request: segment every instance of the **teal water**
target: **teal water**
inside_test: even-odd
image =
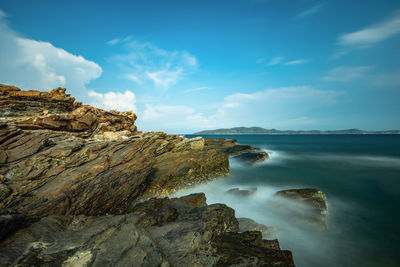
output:
[[[179,193],[183,194],[201,191],[206,193],[208,203],[225,203],[235,209],[237,217],[247,217],[277,229],[276,235],[283,249],[292,250],[296,266],[400,266],[400,229],[399,225],[400,183],[400,135],[297,135],[293,136],[275,135],[230,135],[228,136],[202,136],[206,138],[220,137],[236,138],[240,144],[248,144],[262,149],[270,153],[271,158],[265,163],[252,167],[245,167],[231,160],[231,173],[228,177]],[[272,204],[273,195],[276,191],[291,188],[319,188],[327,195],[329,212],[327,218],[328,230],[322,230],[305,222],[293,221],[290,216]],[[256,194],[248,198],[235,197],[224,193],[228,189],[235,187],[246,189],[246,187],[258,187]]]

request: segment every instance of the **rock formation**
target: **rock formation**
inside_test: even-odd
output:
[[[207,206],[203,194],[173,199],[157,199],[152,197],[165,197],[174,191],[229,174],[229,156],[218,148],[207,147],[203,138],[189,138],[157,132],[141,133],[135,127],[136,115],[130,112],[109,112],[76,102],[61,87],[48,92],[24,91],[12,86],[0,85],[0,227],[0,239],[5,239],[0,245],[0,265],[16,265],[95,266],[140,264],[150,266],[193,266],[238,264],[245,266],[294,266],[290,251],[281,251],[276,241],[264,241],[259,232],[239,233],[238,223],[233,210],[221,204]]]
[[[298,207],[294,207],[293,216],[313,222],[316,222],[326,228],[326,223],[325,218],[328,212],[328,208],[326,195],[322,191],[318,189],[311,189],[291,189],[278,191],[275,195],[276,198],[282,198],[298,205]],[[299,211],[298,208],[302,208]]]
[[[238,144],[236,139],[212,138],[205,140],[205,149],[218,149],[230,156],[235,160],[244,165],[254,165],[263,162],[269,158],[269,154],[261,150],[248,145],[242,145]]]

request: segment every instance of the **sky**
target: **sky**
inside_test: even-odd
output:
[[[136,124],[141,131],[165,131],[169,133],[192,133],[199,130],[245,126],[255,126],[285,130],[330,130],[356,128],[367,130],[400,129],[400,0],[366,0],[358,1],[326,0],[240,0],[124,1],[120,0],[106,1],[0,0],[0,83],[15,85],[23,89],[49,90],[58,87],[67,87],[67,92],[85,104],[109,110],[114,109],[121,111],[131,110],[139,116]]]

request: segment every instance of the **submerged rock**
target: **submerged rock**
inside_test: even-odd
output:
[[[131,266],[134,262],[135,266],[219,266],[236,264],[242,266],[294,266],[291,252],[281,250],[277,241],[262,240],[260,232],[251,232],[239,233],[238,223],[234,216],[234,210],[222,204],[206,205],[204,194],[196,194],[176,199],[152,199],[133,207],[130,213],[122,215],[90,217],[82,215],[78,216],[50,216],[42,219],[26,228],[20,230],[0,244],[0,259],[1,265],[29,265],[74,266]]]
[[[296,211],[298,212],[293,212],[293,215],[307,220],[317,222],[326,228],[325,218],[328,212],[328,208],[326,195],[322,191],[318,189],[290,189],[278,191],[275,195],[276,198],[282,198],[290,201],[296,204],[301,205],[305,212],[301,212],[301,210]],[[294,209],[296,210],[296,206]]]
[[[252,152],[246,152],[241,154],[237,156],[234,156],[233,159],[237,160],[242,163],[246,165],[253,165],[259,163],[261,163],[268,159],[269,157],[268,153],[259,151],[256,151]]]
[[[233,188],[226,191],[225,193],[242,197],[247,197],[252,195],[257,191],[257,187],[252,187],[248,189],[245,189]]]

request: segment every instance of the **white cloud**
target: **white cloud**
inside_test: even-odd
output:
[[[373,67],[369,66],[355,66],[353,67],[339,66],[327,72],[327,74],[321,79],[326,81],[343,82],[353,81],[362,77]]]
[[[305,10],[297,15],[296,18],[302,18],[307,17],[313,15],[317,13],[322,9],[323,5],[324,4],[319,4],[317,5]]]
[[[87,94],[91,97],[91,102],[90,104],[96,107],[108,110],[131,111],[135,112],[136,110],[135,106],[136,100],[135,94],[127,89],[124,93],[116,92],[99,93],[92,90]]]
[[[252,93],[237,93],[226,96],[222,102],[213,104],[211,111],[203,107],[201,109],[187,106],[146,105],[146,108],[143,114],[139,114],[138,125],[140,129],[153,130],[161,130],[170,131],[174,129],[182,133],[188,133],[200,130],[226,127],[243,126],[255,126],[270,127],[290,129],[314,128],[318,120],[312,117],[319,111],[327,108],[335,104],[340,92],[329,90],[322,90],[307,86],[300,86],[298,87],[292,87],[272,88]]]
[[[137,83],[139,83],[147,87],[151,84],[157,88],[167,89],[173,86],[183,79],[189,74],[197,70],[198,66],[197,58],[186,51],[168,51],[151,44],[152,43],[135,41],[129,40],[124,46],[128,53],[116,55],[112,58],[115,64],[125,72],[125,77]]]
[[[310,61],[305,59],[299,59],[301,60],[296,60],[290,61],[283,63],[286,65],[297,65],[307,63]]]
[[[115,38],[115,39],[110,40],[106,43],[111,46],[118,44],[121,40],[120,38],[119,38]]]
[[[338,43],[342,46],[366,46],[371,45],[390,38],[400,33],[400,13],[397,13],[396,15],[390,18],[385,21],[375,25],[362,29],[358,31],[341,35],[338,39]]]
[[[87,90],[85,86],[92,80],[98,78],[103,71],[99,65],[80,56],[72,54],[63,49],[55,47],[50,42],[37,41],[20,37],[8,27],[4,19],[5,15],[0,15],[0,78],[1,82],[18,86],[27,89],[32,89],[47,90],[62,86],[68,88],[68,92],[79,99],[81,99],[87,96]]]
[[[271,61],[266,65],[276,65],[280,63],[284,60],[284,57],[275,57],[271,59]]]

